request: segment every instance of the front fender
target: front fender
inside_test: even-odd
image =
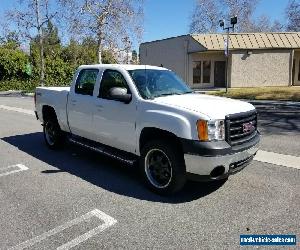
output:
[[[139,122],[137,122],[138,126],[137,127],[137,149],[139,149],[139,139],[143,128],[155,128],[159,129],[164,130],[173,134],[180,138],[191,139],[193,138],[191,123],[186,117],[177,113],[172,112],[168,111],[156,110],[148,110],[143,112],[142,116]]]

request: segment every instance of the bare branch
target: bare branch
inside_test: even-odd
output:
[[[257,5],[260,0],[214,0],[210,1],[204,0],[197,0],[197,2],[191,19],[190,28],[190,33],[199,33],[216,32],[219,28],[219,20],[224,18],[228,20],[232,16],[238,16],[238,22],[235,28],[235,32],[253,32],[258,31],[262,32],[271,31],[277,31],[282,30],[282,25],[276,20],[273,24],[267,16],[263,15],[258,18],[254,18],[253,15]],[[291,2],[295,2],[297,0],[290,0]],[[291,16],[295,17],[295,13]],[[298,9],[298,13],[300,12]]]
[[[36,39],[38,43],[40,62],[40,79],[42,86],[44,81],[45,68],[44,55],[44,37],[43,30],[48,24],[51,21],[56,17],[58,13],[57,11],[51,12],[51,9],[49,5],[49,0],[20,0],[19,2],[20,4],[19,9],[15,9],[6,13],[7,18],[16,25],[18,31],[21,36],[29,41]]]
[[[286,17],[288,21],[287,23],[287,27],[286,27],[288,31],[292,31],[299,32],[300,30],[300,2],[296,0],[289,0],[288,4],[285,11]]]
[[[128,38],[131,42],[139,37],[141,29],[143,16],[143,0],[86,0],[82,1],[74,0],[61,0],[65,6],[68,6],[67,10],[69,11],[70,30],[74,33],[78,34],[81,36],[88,36],[93,37],[97,40],[98,48],[98,59],[101,64],[101,53],[102,49],[112,46],[120,50],[129,45],[124,43],[124,38]]]

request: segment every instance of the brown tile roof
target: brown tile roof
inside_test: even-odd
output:
[[[230,49],[262,49],[285,48],[300,48],[300,32],[276,32],[272,33],[232,33],[228,36],[230,37],[229,46]],[[194,38],[194,39],[208,50],[224,50],[224,41],[226,38],[226,33],[219,33],[217,34],[191,34],[190,36]]]

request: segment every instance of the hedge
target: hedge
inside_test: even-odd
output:
[[[27,92],[33,92],[35,88],[39,85],[38,82],[39,81],[29,80],[25,80],[12,79],[8,80],[0,81],[0,91],[17,90],[21,90]]]

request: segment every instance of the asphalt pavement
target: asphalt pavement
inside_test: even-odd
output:
[[[0,249],[71,249],[117,249],[240,249],[239,240],[240,234],[296,234],[299,242],[300,232],[300,169],[281,166],[255,161],[241,172],[230,177],[227,181],[208,183],[188,182],[183,191],[171,197],[161,197],[147,190],[142,183],[136,169],[79,147],[68,145],[61,151],[50,151],[44,143],[41,124],[32,115],[0,108]],[[261,103],[256,105],[259,112],[259,128],[263,135],[261,149],[267,151],[295,156],[300,156],[300,108],[290,105]],[[0,97],[0,105],[33,110],[33,97]]]

